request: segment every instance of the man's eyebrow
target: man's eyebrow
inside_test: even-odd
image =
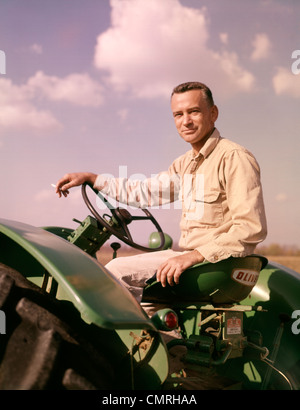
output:
[[[182,110],[176,110],[178,111],[173,111],[173,115],[179,114],[183,112]]]
[[[190,107],[185,110],[189,111],[198,110],[200,111],[202,109],[198,106],[192,106],[194,107]],[[183,113],[184,110],[176,110],[178,111],[173,111],[173,115],[174,115],[178,114]]]

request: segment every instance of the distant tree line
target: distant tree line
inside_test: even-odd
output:
[[[275,243],[273,243],[269,245],[262,245],[257,247],[255,252],[264,255],[270,255],[277,256],[275,255],[282,256],[300,256],[300,249],[296,246],[292,246],[282,245]]]

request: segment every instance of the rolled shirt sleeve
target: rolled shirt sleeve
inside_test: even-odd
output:
[[[124,204],[140,208],[144,208],[160,206],[177,200],[180,192],[180,178],[179,174],[173,173],[170,168],[170,171],[162,172],[153,177],[142,180],[136,180],[125,178],[119,178],[107,177],[103,175],[98,175],[94,184],[94,188]]]

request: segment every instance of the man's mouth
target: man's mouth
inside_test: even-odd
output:
[[[187,129],[182,131],[184,132],[182,133],[187,134],[192,134],[197,130],[195,129]]]

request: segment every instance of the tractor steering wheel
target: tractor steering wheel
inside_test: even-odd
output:
[[[82,186],[82,196],[87,207],[100,224],[101,226],[106,228],[108,232],[127,244],[139,250],[150,252],[163,250],[165,243],[165,236],[159,224],[150,212],[146,209],[141,209],[147,216],[132,216],[129,211],[123,208],[113,206],[109,202],[101,193],[85,182]],[[134,220],[150,220],[155,226],[160,237],[160,245],[155,248],[146,247],[134,242],[127,226]],[[99,215],[89,200],[86,190],[88,185],[102,201],[110,211],[115,222],[113,225],[109,224],[107,220]]]

